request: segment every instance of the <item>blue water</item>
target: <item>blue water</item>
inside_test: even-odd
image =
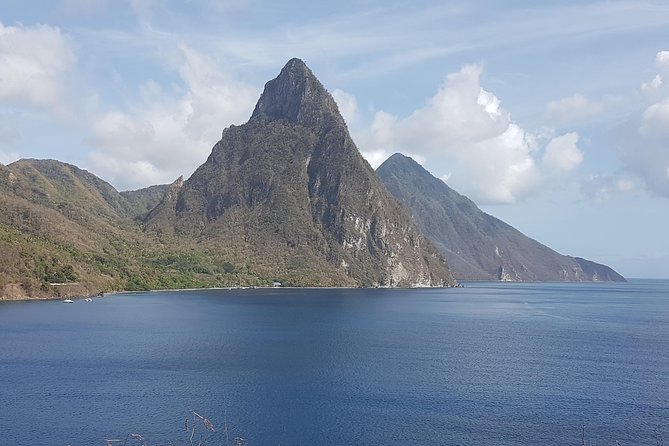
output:
[[[531,284],[469,283],[462,289],[426,290],[266,290],[159,292],[109,296],[91,303],[25,302],[0,304],[0,445],[106,445],[105,440],[139,432],[152,445],[168,443],[190,444],[183,421],[193,426],[192,409],[209,418],[217,429],[207,444],[226,444],[223,427],[227,419],[230,440],[239,435],[254,445],[580,445],[583,425],[586,439],[594,444],[652,445],[669,443],[669,281],[635,281],[624,284]],[[206,431],[196,423],[195,441]]]

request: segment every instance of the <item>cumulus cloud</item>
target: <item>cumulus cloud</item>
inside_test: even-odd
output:
[[[226,74],[210,59],[187,46],[181,46],[178,71],[184,87],[171,91],[165,91],[155,82],[147,82],[139,89],[137,102],[129,105],[128,110],[115,110],[100,114],[93,121],[88,141],[94,149],[90,156],[93,170],[121,188],[135,188],[163,182],[169,182],[183,174],[187,175],[206,159],[212,147],[220,138],[221,130],[231,124],[244,122],[249,116],[259,93],[256,88],[234,79]]]
[[[661,75],[657,74],[651,81],[642,83],[641,88],[643,92],[647,93],[651,93],[656,91],[663,87],[663,80]]]
[[[644,111],[639,128],[639,134],[646,139],[660,143],[665,142],[669,142],[669,127],[666,125],[669,124],[669,98],[668,98],[650,106]]]
[[[659,51],[656,55],[655,62],[658,72],[652,79],[641,84],[641,92],[646,99],[651,103],[661,100],[669,95],[669,85],[668,87],[666,81],[669,76],[669,51]]]
[[[356,121],[358,109],[357,99],[352,95],[340,89],[336,89],[331,93],[334,98],[338,106],[340,112],[344,118],[347,124],[350,126]]]
[[[64,93],[68,73],[77,60],[69,40],[56,28],[45,25],[29,26],[6,26],[0,23],[0,103],[22,106],[61,114],[66,112]]]
[[[390,151],[382,149],[367,151],[361,151],[362,155],[374,169],[378,168],[382,163],[390,157],[393,153]]]
[[[103,169],[106,176],[116,181],[121,189],[136,189],[144,186],[167,183],[176,179],[176,174],[169,175],[151,162],[139,159],[122,159],[114,154],[110,155],[103,152],[92,152],[89,157],[91,162],[99,169]]]
[[[579,138],[577,133],[572,132],[551,139],[547,145],[543,157],[543,162],[550,172],[562,171],[567,172],[572,170],[580,164],[581,164],[584,158],[583,154],[577,145]]]
[[[656,194],[669,198],[669,97],[651,105],[645,109],[633,130],[629,133],[627,138],[624,142],[623,153],[623,161],[626,168],[644,180],[647,189]]]
[[[665,51],[659,51],[656,55],[656,65],[659,67],[665,67],[669,68],[669,51],[663,50]]]
[[[405,118],[400,118],[382,111],[377,112],[371,126],[355,136],[365,156],[375,161],[381,153],[390,154],[397,151],[422,155],[430,164],[432,172],[438,176],[447,176],[451,186],[481,203],[512,203],[535,192],[548,181],[570,171],[581,163],[584,154],[577,148],[578,135],[572,133],[554,138],[526,131],[512,119],[510,113],[503,108],[500,99],[493,93],[482,88],[480,80],[483,68],[478,65],[467,65],[458,72],[448,75],[436,94],[428,103]]]
[[[656,75],[652,83],[642,83],[641,88],[642,92],[646,94],[647,103],[640,116],[632,116],[623,129],[620,144],[622,151],[622,160],[626,170],[638,176],[644,182],[646,189],[655,194],[669,198],[669,89],[664,84],[662,75],[669,71],[669,51],[659,51],[655,59],[656,65],[660,72]]]

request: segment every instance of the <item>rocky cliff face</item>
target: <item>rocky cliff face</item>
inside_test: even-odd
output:
[[[422,236],[403,208],[386,190],[354,144],[333,98],[300,59],[291,59],[276,78],[267,83],[250,119],[245,125],[227,127],[207,160],[178,190],[170,188],[172,195],[151,212],[145,221],[146,229],[187,236],[225,256],[241,268],[297,285],[420,286],[442,286],[454,283],[445,261],[429,241]]]
[[[390,192],[409,209],[415,222],[447,259],[458,279],[517,281],[625,281],[623,277],[607,266],[582,259],[562,255],[523,234],[504,222],[483,212],[470,200],[451,189],[441,180],[434,177],[412,159],[396,153],[377,169],[377,173]]]

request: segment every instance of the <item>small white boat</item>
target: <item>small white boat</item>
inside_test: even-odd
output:
[[[73,303],[73,300],[69,299],[65,299],[64,301],[63,299],[63,303]]]
[[[87,298],[83,300],[86,302],[91,302],[94,300],[91,298]]]

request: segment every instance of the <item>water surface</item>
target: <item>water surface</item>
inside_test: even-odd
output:
[[[652,445],[669,443],[669,281],[634,281],[624,284],[535,284],[469,283],[462,289],[398,290],[219,290],[122,294],[87,302],[21,302],[0,304],[0,445],[104,445],[106,440],[140,432],[151,444],[188,443],[183,423],[193,409],[206,416],[220,429],[227,418],[231,438],[242,435],[252,445],[553,445],[580,445],[582,432],[595,444]],[[219,431],[208,444],[225,444],[225,437]]]

